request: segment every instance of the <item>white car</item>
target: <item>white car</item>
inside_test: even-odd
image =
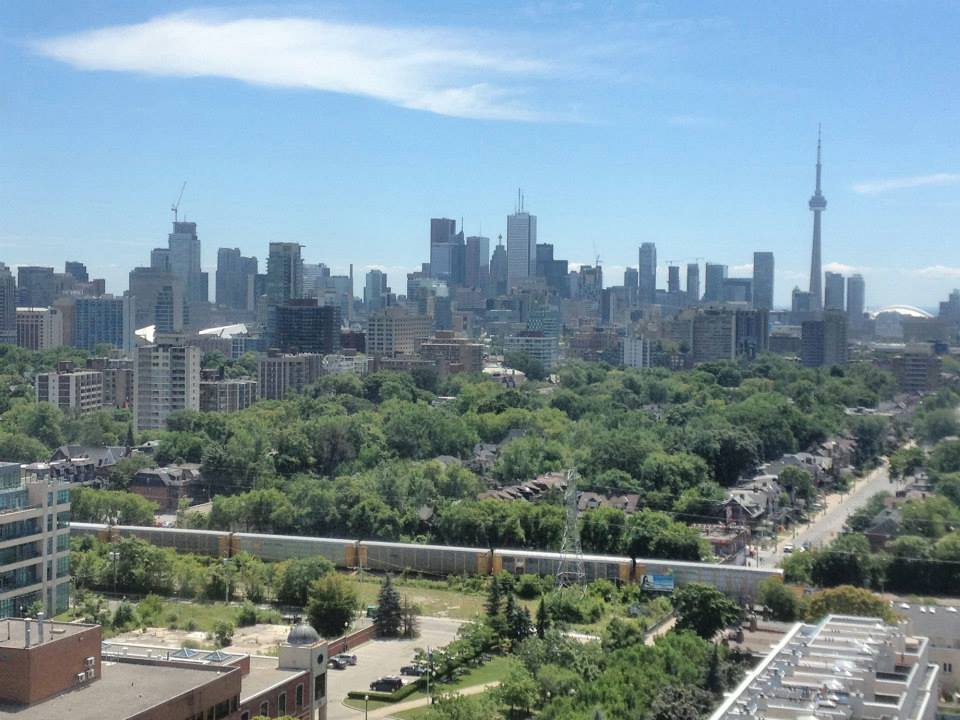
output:
[[[793,553],[795,548],[793,544],[785,544],[783,548],[783,554],[789,554]]]

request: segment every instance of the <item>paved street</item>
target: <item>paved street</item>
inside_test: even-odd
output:
[[[363,717],[363,711],[352,710],[341,703],[350,690],[368,690],[370,682],[383,675],[399,675],[400,667],[412,660],[415,648],[437,647],[444,646],[456,638],[456,633],[463,621],[446,618],[430,617],[420,617],[420,637],[413,640],[372,640],[347,651],[357,655],[358,664],[342,670],[329,669],[327,673],[328,681],[327,720],[356,720]]]
[[[871,496],[883,490],[893,492],[897,486],[890,483],[886,462],[864,478],[858,480],[852,491],[843,495],[835,494],[826,497],[824,509],[820,511],[811,523],[797,526],[795,538],[792,531],[782,534],[775,550],[771,552],[763,551],[760,556],[761,567],[775,567],[783,558],[783,548],[785,544],[792,544],[798,549],[805,543],[809,543],[811,547],[817,548],[833,540],[842,530],[848,516],[865,505]]]

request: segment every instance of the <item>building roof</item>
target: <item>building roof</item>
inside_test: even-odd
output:
[[[307,676],[307,671],[302,669],[283,669],[278,667],[277,657],[250,656],[250,672],[242,678],[241,703],[261,695],[265,691],[282,683],[286,683],[300,675]]]
[[[241,672],[235,668],[206,669],[202,667],[188,668],[170,665],[155,665],[145,666],[140,664],[103,662],[101,678],[76,689],[26,708],[15,706],[0,707],[0,714],[15,714],[18,720],[49,720],[53,718],[68,718],[72,720],[119,720],[135,716],[161,703],[209,683],[216,677],[228,672]]]
[[[26,640],[26,621],[18,618],[6,618],[0,621],[0,647],[7,648],[25,648]],[[52,621],[44,621],[44,645],[79,634],[97,626],[77,623],[67,623]],[[35,647],[41,644],[38,622],[30,619],[31,639],[31,647]]]
[[[315,629],[305,622],[301,622],[290,630],[286,640],[287,644],[294,645],[312,645],[320,641],[319,635]]]

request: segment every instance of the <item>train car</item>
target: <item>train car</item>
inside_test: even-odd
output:
[[[359,545],[361,565],[366,569],[388,572],[402,572],[406,570],[442,577],[453,575],[486,575],[490,573],[491,563],[491,550],[482,548],[477,548],[368,541],[361,541]]]
[[[493,560],[492,573],[503,571],[516,575],[527,573],[544,576],[557,575],[562,556],[560,553],[517,550],[504,550],[498,549],[493,551]],[[605,579],[619,583],[627,583],[631,581],[633,562],[629,557],[592,555],[582,555],[587,582],[599,579]]]
[[[755,568],[733,565],[704,563],[672,560],[635,558],[634,563],[634,582],[656,584],[659,579],[672,578],[672,583],[660,583],[662,587],[667,584],[679,587],[693,582],[711,585],[730,596],[744,601],[755,599],[759,584],[770,577],[782,577],[784,572],[780,569]]]
[[[304,558],[318,556],[327,557],[337,568],[352,568],[357,566],[357,540],[244,533],[233,533],[233,544],[234,552],[246,552],[265,561],[281,561],[293,558]]]
[[[93,536],[102,542],[109,542],[111,539],[110,525],[102,524],[71,522],[70,529],[71,535],[89,536]]]
[[[78,523],[71,523],[71,533],[86,534],[94,534],[103,540],[136,537],[156,546],[173,548],[178,552],[205,555],[213,557],[229,557],[231,553],[230,533],[220,531],[196,530],[139,526],[113,526]]]

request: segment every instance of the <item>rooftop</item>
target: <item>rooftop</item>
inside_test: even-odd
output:
[[[0,621],[0,647],[7,648],[26,648],[26,623],[30,623],[31,637],[30,647],[35,647],[41,644],[39,624],[36,620],[30,620],[7,618]],[[79,634],[97,626],[74,623],[44,621],[44,640],[42,644],[46,644]]]
[[[308,671],[300,669],[278,669],[278,662],[276,657],[250,656],[250,673],[242,678],[241,702],[256,696],[281,683],[285,683],[300,675],[305,675]]]
[[[103,662],[101,678],[83,686],[27,708],[16,706],[0,706],[0,717],[8,714],[15,715],[17,720],[49,720],[53,718],[68,718],[72,720],[118,720],[135,716],[156,705],[202,686],[227,672],[241,672],[237,669],[220,669],[188,668],[165,665],[149,665]]]

